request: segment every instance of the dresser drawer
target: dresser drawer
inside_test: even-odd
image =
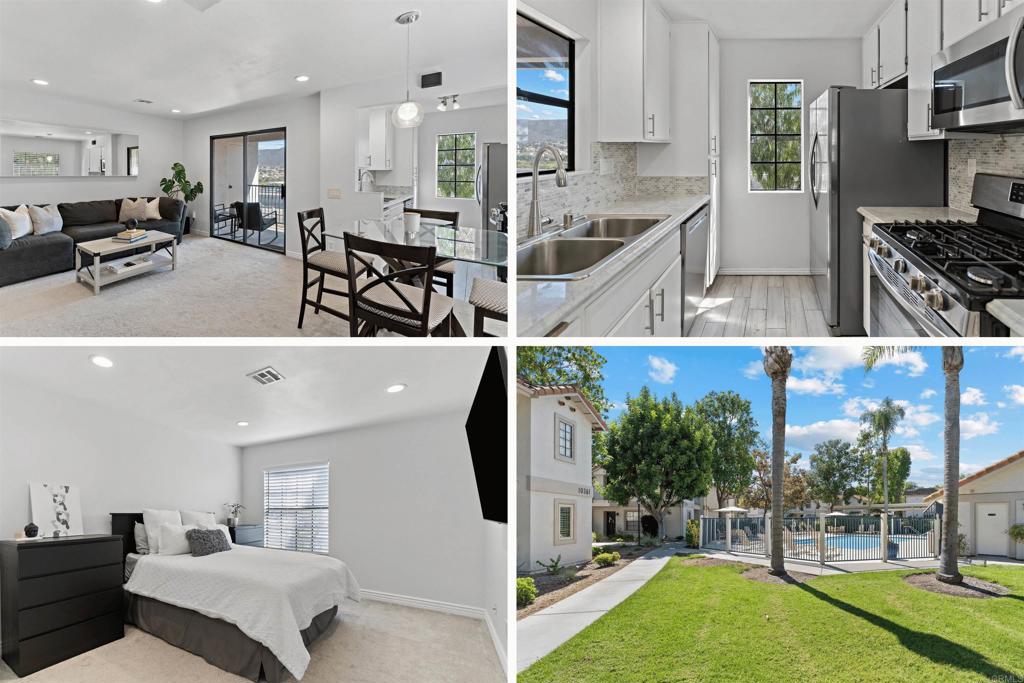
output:
[[[121,586],[96,593],[22,610],[18,614],[19,626],[18,633],[21,639],[27,639],[100,616],[112,613],[121,614],[123,607]]]
[[[117,538],[108,541],[57,546],[25,547],[19,555],[19,578],[24,579],[51,574],[57,571],[63,572],[120,563],[122,559],[122,543]]]
[[[122,566],[119,560],[117,564],[22,580],[18,582],[18,609],[25,609],[118,587],[122,585]]]
[[[49,633],[20,641],[19,666],[16,672],[20,677],[34,672],[123,637],[124,627],[122,614],[118,612],[102,616]]]

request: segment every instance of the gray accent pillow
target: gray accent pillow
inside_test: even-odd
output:
[[[219,552],[231,550],[230,544],[222,531],[218,529],[211,529],[207,530],[199,529],[192,529],[186,532],[186,538],[189,544],[190,550],[193,557],[199,557],[217,553]]]
[[[144,524],[136,522],[134,529],[134,535],[136,546],[136,550],[137,554],[144,555],[149,554],[148,536],[147,536]]]
[[[0,250],[4,250],[8,248],[12,241],[12,233],[11,226],[0,216]]]

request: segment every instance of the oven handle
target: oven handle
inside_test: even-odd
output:
[[[923,327],[930,337],[959,337],[952,328],[942,329],[926,318],[922,316],[914,308],[883,276],[879,262],[883,260],[873,252],[869,251],[868,254],[872,272],[889,295]]]
[[[1024,31],[1024,16],[1021,16],[1016,22],[1013,30],[1010,35],[1006,56],[1005,67],[1005,73],[1010,96],[1014,107],[1019,110],[1024,109],[1024,98],[1018,85],[1018,76],[1016,66],[1017,47],[1020,41],[1022,29]]]

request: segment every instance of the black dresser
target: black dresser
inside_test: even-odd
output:
[[[243,545],[255,547],[263,547],[264,541],[264,526],[260,524],[248,524],[229,527],[229,531],[232,542],[238,545]]]
[[[108,535],[83,535],[35,541],[0,541],[0,607],[2,614],[2,658],[18,676],[24,676],[123,637],[123,558],[121,537]]]

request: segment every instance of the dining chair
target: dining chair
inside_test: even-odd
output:
[[[491,336],[498,336],[487,334],[484,330],[484,322],[487,318],[507,322],[508,302],[507,284],[502,282],[474,277],[468,303],[474,306],[474,337]]]
[[[440,259],[435,263],[433,283],[444,287],[445,296],[453,297],[456,262],[451,259]],[[457,230],[460,216],[459,211],[448,211],[412,208],[406,208],[405,213],[418,213],[421,217],[447,221]]]
[[[435,292],[432,287],[436,248],[402,245],[374,240],[348,233],[344,234],[347,272],[365,271],[361,277],[348,279],[350,310],[349,320],[351,336],[374,336],[382,329],[406,336],[466,336],[454,315],[454,299]],[[378,259],[387,263],[390,269],[385,273],[376,264]]]
[[[348,299],[349,289],[340,290],[327,288],[325,282],[327,275],[349,281],[349,272],[354,272],[356,277],[364,273],[363,269],[349,270],[347,261],[343,252],[326,250],[324,212],[322,207],[310,210],[297,212],[302,244],[303,274],[303,284],[298,329],[302,328],[306,306],[314,306],[314,314],[319,314],[321,310],[349,321],[349,315],[323,304],[322,299],[324,293],[341,296]],[[309,298],[309,287],[317,286],[316,300]],[[310,279],[311,272],[316,274],[315,279]]]

